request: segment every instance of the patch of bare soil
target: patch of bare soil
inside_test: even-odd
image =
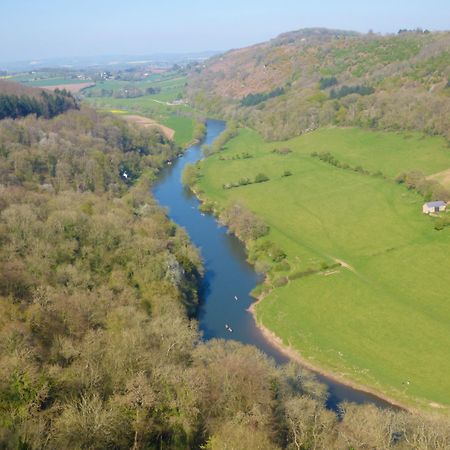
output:
[[[41,89],[44,89],[53,91],[57,89],[62,90],[64,89],[69,92],[73,94],[76,94],[89,87],[95,86],[95,83],[91,83],[87,82],[89,83],[83,83],[65,84],[50,86],[42,86]]]
[[[175,134],[175,130],[165,126],[149,118],[141,116],[135,115],[127,115],[122,117],[129,122],[134,123],[145,128],[155,128],[160,130],[168,140],[173,140]]]

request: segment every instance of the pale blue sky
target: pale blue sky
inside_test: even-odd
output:
[[[0,0],[0,61],[6,61],[68,56],[88,56],[118,54],[140,55],[162,52],[185,52],[209,50],[224,50],[243,46],[266,40],[280,33],[306,27],[320,26],[360,31],[395,32],[400,28],[410,28],[421,27],[436,30],[450,29],[450,0],[274,0],[224,0],[220,2],[201,0]]]

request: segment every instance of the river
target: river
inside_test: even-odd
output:
[[[247,310],[253,301],[249,293],[263,278],[256,273],[246,259],[245,247],[235,236],[228,234],[226,228],[219,225],[214,216],[201,213],[198,208],[200,204],[196,197],[182,185],[181,174],[186,165],[202,159],[202,144],[211,145],[225,128],[225,122],[208,119],[206,137],[202,143],[191,146],[183,155],[162,171],[158,180],[153,189],[153,195],[162,207],[167,208],[169,218],[186,230],[192,241],[201,251],[204,263],[205,271],[200,293],[201,301],[198,317],[200,329],[206,340],[214,338],[231,339],[255,346],[271,357],[280,365],[289,361],[288,357],[268,341],[257,327],[253,315]],[[337,404],[345,400],[358,403],[370,402],[383,407],[390,405],[370,394],[356,390],[316,373],[318,379],[328,387],[329,395],[327,406],[335,411]]]

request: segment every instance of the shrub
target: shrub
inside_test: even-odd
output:
[[[275,246],[271,249],[271,250],[269,254],[274,262],[280,262],[286,258],[287,256],[285,252],[281,249]]]
[[[250,184],[253,182],[248,178],[241,178],[239,181],[239,185],[241,185],[241,186]]]
[[[269,177],[263,173],[260,173],[256,175],[254,182],[256,183],[260,183],[269,181]]]
[[[293,152],[292,151],[290,148],[284,147],[285,148],[277,149],[279,148],[274,148],[272,151],[272,153],[275,153],[281,155],[286,155]]]
[[[282,177],[287,177],[292,176],[292,172],[288,170],[285,170],[283,173]]]

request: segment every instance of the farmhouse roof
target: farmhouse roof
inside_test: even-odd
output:
[[[431,208],[438,207],[446,206],[446,202],[442,201],[434,201],[432,202],[428,202],[427,201],[426,206]]]

